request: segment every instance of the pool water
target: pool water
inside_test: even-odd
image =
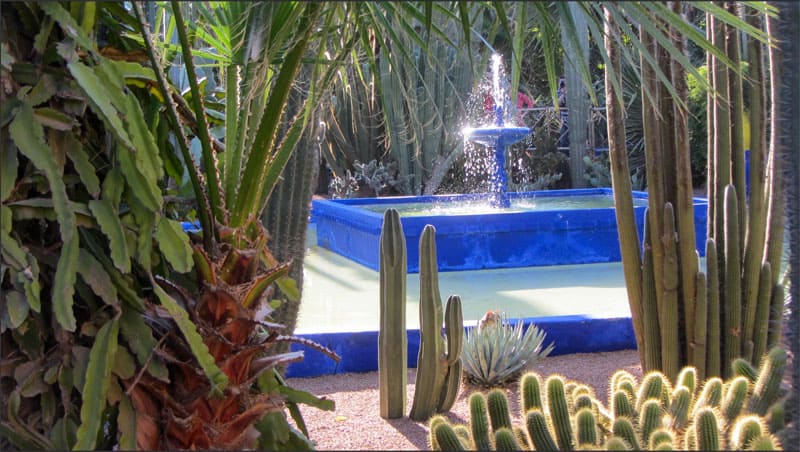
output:
[[[511,205],[505,208],[493,206],[486,200],[477,200],[453,202],[444,201],[440,202],[415,202],[392,204],[365,204],[358,207],[369,211],[383,214],[389,208],[395,208],[401,216],[406,217],[438,215],[460,215],[506,213],[537,211],[570,210],[608,208],[614,208],[614,201],[612,196],[604,195],[578,195],[574,196],[515,198],[510,200]],[[647,206],[647,199],[634,198],[634,207]]]

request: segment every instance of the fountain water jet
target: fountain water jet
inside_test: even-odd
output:
[[[467,127],[461,132],[468,140],[491,148],[494,152],[494,159],[491,177],[491,204],[497,207],[510,207],[510,202],[507,195],[507,176],[505,168],[506,152],[507,147],[520,141],[531,133],[531,129],[527,127],[509,126],[505,125],[504,117],[505,109],[503,105],[507,97],[504,87],[501,55],[495,54],[492,57],[492,80],[494,124],[475,128]]]

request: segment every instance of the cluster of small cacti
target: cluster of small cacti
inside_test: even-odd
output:
[[[470,425],[452,425],[442,416],[436,416],[430,420],[430,445],[433,450],[576,450],[781,450],[781,445],[771,433],[782,428],[782,400],[778,400],[778,386],[786,361],[786,352],[777,347],[766,355],[758,372],[741,360],[734,367],[735,376],[726,381],[716,377],[700,382],[695,367],[685,367],[680,371],[675,385],[661,372],[653,371],[646,374],[640,382],[629,372],[620,369],[610,378],[608,406],[599,401],[592,388],[584,384],[553,375],[544,380],[537,373],[527,372],[520,381],[519,402],[522,424],[512,424],[505,391],[494,389],[485,394],[477,391],[469,396]]]
[[[532,324],[523,331],[523,322],[519,321],[513,326],[509,325],[504,315],[490,310],[475,328],[466,329],[463,349],[461,355],[465,381],[473,385],[487,387],[497,387],[517,380],[528,367],[539,359],[545,357],[553,350],[553,343],[542,349],[545,333]]]
[[[464,332],[461,299],[453,294],[448,299],[443,318],[442,304],[438,284],[438,270],[434,227],[426,224],[419,242],[420,318],[420,341],[414,398],[409,418],[419,421],[428,420],[434,413],[448,411],[455,402],[461,382],[462,365],[460,357]],[[387,209],[382,227],[380,257],[380,319],[379,342],[379,375],[380,415],[385,418],[401,418],[406,405],[407,353],[407,336],[405,323],[405,287],[407,267],[405,241],[402,227],[397,210]],[[441,333],[444,322],[446,338]]]

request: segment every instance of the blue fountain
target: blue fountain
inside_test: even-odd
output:
[[[493,125],[475,128],[464,128],[463,133],[468,140],[488,147],[494,150],[494,160],[491,177],[491,186],[490,201],[493,206],[504,208],[511,206],[507,194],[507,177],[505,169],[505,155],[507,147],[520,141],[530,134],[531,129],[527,127],[505,126],[503,101],[507,100],[507,94],[503,88],[501,61],[500,55],[492,55],[493,63],[492,67],[494,102],[493,111],[495,120]]]

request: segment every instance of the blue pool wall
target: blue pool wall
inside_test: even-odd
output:
[[[532,323],[546,333],[543,348],[552,342],[556,345],[548,356],[553,356],[577,353],[588,353],[636,349],[635,335],[630,317],[616,318],[599,318],[577,315],[508,320],[512,325],[521,320],[526,328]],[[363,331],[361,332],[347,332],[304,334],[298,336],[317,342],[336,352],[342,358],[338,363],[323,353],[297,344],[292,344],[292,351],[304,351],[304,359],[288,366],[285,377],[312,377],[335,374],[357,372],[369,372],[378,370],[378,331]],[[416,368],[420,337],[418,329],[408,330],[408,368]]]
[[[416,274],[419,270],[418,242],[426,223],[436,227],[438,271],[446,271],[612,262],[621,260],[614,207],[591,209],[559,210],[463,215],[400,217],[406,239],[408,272]],[[312,216],[317,228],[317,244],[373,270],[379,270],[379,242],[383,215],[361,208],[362,205],[465,201],[485,198],[485,195],[438,195],[434,196],[370,198],[327,200],[313,200]],[[511,199],[522,197],[553,197],[599,195],[614,196],[610,188],[596,188],[515,193],[508,193]],[[699,255],[704,256],[707,218],[707,199],[694,197],[696,245]],[[634,210],[640,241],[642,241],[645,206],[637,206]],[[633,192],[634,199],[647,199],[647,192]]]

